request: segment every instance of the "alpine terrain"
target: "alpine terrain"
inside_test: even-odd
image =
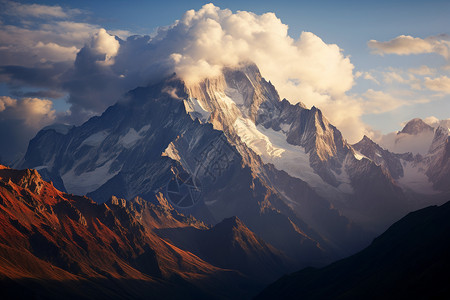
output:
[[[188,84],[175,75],[130,91],[100,116],[94,117],[80,126],[55,125],[43,129],[30,141],[27,153],[18,164],[17,168],[34,168],[46,179],[51,181],[60,189],[70,193],[88,196],[98,203],[105,203],[112,195],[129,200],[138,197],[155,204],[162,195],[177,212],[214,226],[222,221],[246,227],[298,267],[323,265],[337,258],[354,253],[370,243],[374,237],[408,212],[433,204],[443,203],[448,195],[449,162],[448,127],[433,128],[416,120],[410,121],[398,135],[400,142],[404,134],[411,138],[424,131],[433,136],[429,150],[426,154],[396,153],[383,148],[366,137],[354,146],[347,143],[338,129],[329,122],[318,108],[309,109],[301,103],[294,105],[279,96],[274,86],[263,78],[255,64],[247,63],[237,68],[225,68],[219,76]],[[193,249],[188,240],[171,236],[177,232],[164,230],[160,233],[184,249]],[[200,247],[203,257],[210,257],[221,266],[220,258],[209,252],[206,245]],[[185,233],[194,239],[201,239],[194,229]]]

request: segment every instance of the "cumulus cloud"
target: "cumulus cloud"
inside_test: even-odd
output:
[[[118,40],[115,39],[115,37],[107,33],[105,29],[101,28],[98,32],[95,33],[91,39],[89,44],[84,47],[90,49],[91,49],[94,53],[105,57],[102,59],[96,62],[103,65],[110,65],[114,63],[113,57],[116,55],[118,51],[120,46]]]
[[[435,128],[439,126],[442,126],[450,129],[450,118],[442,120],[441,120],[434,116],[431,116],[424,119],[422,120],[426,123],[431,126]]]
[[[20,152],[25,150],[28,142],[37,132],[41,128],[55,121],[56,116],[52,101],[46,99],[32,98],[24,98],[16,99],[5,96],[0,96],[0,135],[2,139],[1,159],[5,162],[11,162],[20,156]]]
[[[309,32],[303,32],[297,41],[288,36],[288,26],[284,24],[272,13],[258,15],[248,12],[239,11],[233,14],[230,10],[222,10],[209,3],[198,11],[187,11],[182,19],[167,30],[160,33],[155,39],[165,44],[165,38],[178,37],[177,43],[171,43],[168,49],[174,64],[175,70],[181,77],[187,80],[195,80],[199,71],[204,75],[214,76],[224,66],[236,66],[241,62],[252,61],[258,65],[263,75],[269,78],[279,90],[281,95],[293,101],[301,95],[301,90],[309,90],[314,95],[340,96],[351,88],[353,84],[353,66],[348,58],[343,55],[338,45],[324,43],[319,37]],[[311,105],[314,101],[308,95],[301,100]]]
[[[401,35],[387,42],[381,42],[374,40],[370,40],[367,45],[371,48],[373,53],[381,55],[387,54],[408,55],[413,54],[436,53],[442,56],[449,61],[450,45],[449,36],[443,35],[429,37],[424,39],[407,35]]]
[[[440,76],[442,77],[432,78],[426,77],[424,83],[427,88],[433,91],[442,92],[448,94],[450,94],[450,78],[446,76]]]
[[[41,127],[46,125],[55,119],[55,112],[52,107],[53,107],[53,102],[47,99],[31,98],[22,98],[18,100],[7,96],[0,96],[0,111],[2,120],[9,119],[19,119],[23,120],[25,125],[38,129]]]
[[[115,37],[108,34],[104,28],[95,33],[78,53],[73,66],[61,76],[60,81],[64,90],[68,92],[69,96],[68,101],[71,105],[70,114],[66,115],[63,121],[75,124],[79,124],[94,115],[101,113],[109,106],[118,101],[125,92],[142,84],[142,79],[137,82],[130,82],[126,83],[121,75],[122,69],[114,69],[115,58],[120,48],[119,42]]]

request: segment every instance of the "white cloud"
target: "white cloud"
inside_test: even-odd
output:
[[[35,129],[39,129],[43,126],[47,125],[55,120],[55,111],[53,108],[53,103],[51,100],[25,97],[27,98],[16,99],[6,96],[0,96],[0,117],[2,120],[9,119],[16,119],[23,120],[24,124]]]
[[[408,85],[411,89],[418,90],[422,90],[422,80],[416,77],[415,73],[396,68],[388,67],[386,71],[381,71],[380,73],[383,78],[383,82],[388,85],[394,86],[403,85]]]
[[[113,57],[116,56],[120,46],[119,42],[115,38],[114,36],[108,34],[105,29],[101,28],[98,32],[93,35],[90,41],[86,46],[93,50],[97,54],[104,55],[104,59],[97,62],[103,65],[110,65],[114,63]]]
[[[10,97],[4,96],[0,96],[0,112],[2,112],[7,109],[5,108],[11,107],[16,105],[17,100]]]
[[[41,128],[54,122],[56,118],[55,111],[52,106],[52,101],[45,99],[25,97],[25,98],[16,99],[6,96],[0,96],[0,135],[2,143],[0,154],[0,160],[3,162],[11,162],[20,157],[20,152],[25,150],[29,141]]]
[[[36,52],[39,57],[41,62],[48,61],[52,61],[56,62],[63,61],[72,61],[75,59],[76,55],[79,50],[74,46],[66,47],[59,45],[55,43],[44,43],[40,41],[35,45]]]
[[[408,69],[408,71],[414,74],[423,76],[426,75],[433,75],[436,73],[436,69],[432,68],[429,67],[425,65],[421,65],[420,67],[416,68],[412,68]]]
[[[437,117],[433,116],[429,116],[431,117],[428,117],[422,120],[424,121],[424,122],[433,127],[436,127],[437,123],[438,125],[440,121]]]
[[[433,91],[442,92],[448,94],[450,94],[450,78],[446,76],[440,76],[442,77],[432,78],[434,79],[427,77],[425,79],[425,86],[429,89]]]
[[[377,84],[378,86],[380,83],[372,74],[368,72],[364,72],[363,74],[364,74],[363,78],[367,80],[369,80]]]
[[[42,62],[42,60],[49,61],[58,62],[62,61],[73,62],[75,58],[75,54],[79,51],[90,37],[100,29],[98,26],[81,23],[61,21],[38,25],[32,28],[24,28],[19,26],[0,24],[0,65],[16,65],[29,67]]]
[[[441,126],[446,127],[450,129],[450,118],[442,120],[441,120],[434,116],[431,116],[424,119],[422,120],[426,123],[431,126],[435,128],[439,126]]]
[[[430,99],[426,98],[418,98],[409,96],[411,93],[407,91],[407,92],[401,90],[393,91],[389,93],[382,91],[376,91],[372,89],[368,89],[365,93],[361,94],[361,96],[356,104],[361,107],[361,115],[381,114],[393,111],[399,108],[404,106],[408,106],[416,104],[422,104],[430,102]],[[374,131],[370,129],[365,129],[371,132]]]
[[[408,81],[404,78],[398,72],[394,71],[388,71],[390,72],[386,72],[382,75],[384,75],[384,81],[389,84],[391,84],[395,82],[402,83],[407,83]]]
[[[375,40],[371,40],[368,42],[368,46],[373,49],[372,52],[379,55],[390,54],[404,55],[430,53],[438,53],[446,59],[450,59],[449,55],[450,51],[450,46],[449,37],[446,35],[434,36],[423,39],[406,35],[401,35],[391,40],[384,42],[380,42]]]
[[[367,114],[378,114],[388,112],[396,109],[404,105],[408,104],[408,101],[400,98],[395,97],[382,91],[377,91],[369,89],[362,95],[364,99],[363,105],[364,113]]]
[[[166,49],[178,75],[188,82],[194,82],[202,77],[217,75],[223,66],[237,66],[240,62],[252,61],[256,63],[264,76],[272,81],[282,96],[292,100],[300,98],[309,105],[316,103],[314,97],[331,96],[340,96],[351,88],[354,82],[352,73],[353,67],[348,57],[344,56],[337,45],[324,43],[319,37],[309,32],[303,32],[298,40],[293,39],[287,34],[288,26],[284,24],[272,12],[261,15],[241,11],[234,13],[228,10],[222,10],[211,4],[207,4],[198,11],[187,11],[180,21],[169,27],[161,30],[149,45],[157,44]],[[310,91],[303,96],[301,92],[306,90]]]
[[[10,15],[25,17],[52,18],[64,18],[70,15],[80,13],[80,10],[76,9],[64,10],[61,6],[57,5],[53,6],[37,4],[25,4],[12,1],[2,1],[1,6],[3,9],[3,13]]]
[[[296,41],[288,35],[288,26],[284,24],[272,13],[257,15],[250,12],[240,11],[233,13],[229,10],[219,8],[211,4],[207,4],[197,11],[191,10],[185,13],[181,19],[170,26],[159,29],[154,36],[134,36],[122,43],[111,67],[118,76],[123,75],[124,80],[119,82],[129,89],[131,84],[146,84],[153,78],[157,78],[174,71],[189,84],[196,82],[204,78],[218,75],[223,67],[231,67],[251,61],[259,67],[263,76],[274,84],[282,98],[286,98],[293,103],[301,101],[308,106],[315,105],[323,110],[331,121],[337,126],[344,127],[346,118],[340,117],[340,113],[346,115],[348,111],[345,104],[350,98],[344,94],[354,85],[353,65],[337,45],[325,43],[322,39],[310,32],[303,32]]]

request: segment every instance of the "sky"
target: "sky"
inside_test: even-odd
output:
[[[376,140],[389,133],[399,130],[406,121],[416,117],[450,119],[450,1],[215,1],[213,5],[206,1],[34,1],[0,1],[0,141],[0,161],[11,162],[23,154],[29,141],[42,127],[56,122],[80,125],[91,116],[100,114],[126,91],[174,71],[187,81],[199,80],[203,76],[215,76],[223,66],[237,65],[244,60],[254,60],[264,77],[275,85],[281,95],[293,103],[300,101],[309,106],[319,107],[333,124],[337,126],[352,144],[366,134]]]

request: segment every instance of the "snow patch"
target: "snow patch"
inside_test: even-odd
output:
[[[251,120],[242,118],[241,117],[235,120],[234,127],[243,142],[259,155],[267,158],[272,157],[280,157],[285,150],[283,148],[275,147],[271,142],[268,136],[258,130],[258,129],[255,125]]]
[[[233,100],[236,105],[244,105],[245,103],[244,97],[243,96],[237,89],[231,88],[227,86],[225,89],[225,95]]]
[[[346,170],[347,170],[347,156],[342,166],[340,174],[336,173],[337,172],[332,171],[336,178],[341,183],[338,187],[338,189],[344,193],[350,194],[354,194],[354,190],[351,184],[351,180]]]
[[[86,172],[79,175],[76,175],[74,171],[75,167],[61,176],[63,180],[64,185],[69,193],[80,195],[84,195],[95,190],[105,183],[119,172],[118,171],[111,173],[109,171],[114,159],[112,159],[103,165],[90,172]]]
[[[87,138],[81,143],[80,147],[84,145],[86,145],[94,147],[98,147],[104,140],[108,135],[108,131],[104,130],[103,130],[92,135]]]
[[[136,132],[134,128],[130,128],[126,134],[119,139],[118,143],[122,145],[123,147],[128,149],[135,145],[139,140],[143,138],[145,133],[150,127],[150,125],[146,125],[139,130],[139,132]]]
[[[358,160],[360,160],[364,158],[368,158],[366,156],[362,154],[358,151],[354,150],[354,157]]]
[[[234,109],[232,108],[237,106],[236,105],[235,101],[231,98],[229,97],[223,92],[216,91],[215,93],[214,93],[217,99],[221,100],[221,102],[225,104],[229,109]]]
[[[45,165],[41,165],[41,166],[34,167],[33,169],[35,169],[37,171],[44,169],[47,169],[49,167]]]
[[[201,123],[205,123],[209,121],[211,113],[204,108],[198,99],[192,97],[188,97],[190,98],[184,100],[185,109],[193,119],[198,118]]]
[[[264,163],[272,163],[277,169],[286,171],[289,175],[300,179],[306,182],[314,188],[328,186],[314,171],[310,166],[309,155],[305,151],[303,147],[287,143],[285,134],[281,131],[275,131],[271,128],[267,129],[260,125],[256,126],[252,121],[248,119],[239,118],[233,123],[237,133],[245,144],[258,154],[260,155]]]

